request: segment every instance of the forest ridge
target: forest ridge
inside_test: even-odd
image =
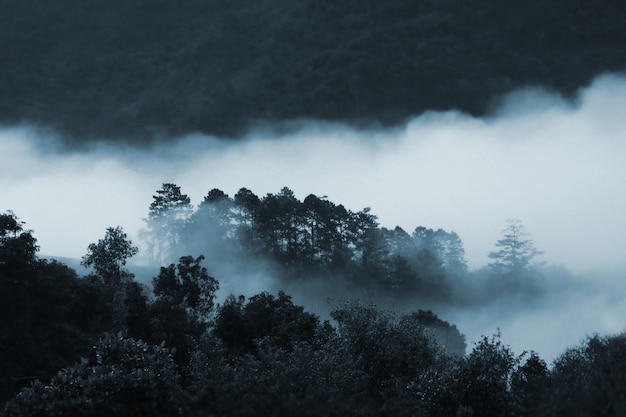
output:
[[[189,0],[182,2],[169,0],[101,1],[54,0],[29,2],[7,0],[2,2],[0,88],[0,124],[28,123],[56,130],[66,139],[149,137],[197,132],[227,136],[240,136],[255,122],[276,122],[304,118],[351,122],[365,125],[394,124],[429,110],[460,110],[477,116],[489,112],[501,96],[519,87],[538,86],[569,96],[597,75],[607,71],[622,71],[626,65],[625,33],[626,7],[623,1],[607,0],[499,1],[495,0],[377,1],[258,0],[254,2],[235,0]]]
[[[395,303],[404,300],[419,299],[423,302],[474,303],[493,297],[493,293],[530,295],[540,292],[542,277],[536,257],[541,254],[534,246],[521,220],[509,220],[502,239],[495,243],[498,250],[488,254],[494,262],[476,272],[468,270],[462,238],[454,232],[417,226],[410,234],[398,226],[392,229],[380,226],[376,216],[368,207],[355,212],[322,197],[310,194],[300,201],[288,187],[261,197],[243,186],[232,198],[217,188],[211,189],[197,207],[193,206],[190,199],[175,183],[164,183],[154,196],[140,236],[147,245],[147,254],[155,264],[169,264],[185,254],[203,254],[210,265],[218,265],[215,270],[227,270],[230,275],[244,276],[252,270],[263,269],[284,283],[328,283],[334,297],[373,296],[378,300],[387,297]],[[468,278],[476,273],[480,278]]]

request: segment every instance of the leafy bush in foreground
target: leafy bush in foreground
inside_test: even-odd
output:
[[[3,415],[12,416],[123,416],[171,416],[186,415],[187,405],[186,397],[178,382],[178,374],[169,350],[163,346],[154,346],[119,335],[104,335],[93,349],[91,356],[61,371],[47,384],[37,381],[32,386],[21,391],[13,400],[8,402]]]

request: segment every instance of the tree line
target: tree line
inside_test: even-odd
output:
[[[331,321],[325,321],[294,304],[289,294],[263,292],[247,298],[232,295],[217,305],[218,280],[208,274],[203,257],[183,256],[175,263],[161,267],[150,287],[139,285],[124,265],[137,251],[121,227],[107,228],[104,238],[88,246],[82,263],[93,270],[84,277],[61,263],[38,258],[35,235],[11,212],[0,215],[0,282],[1,290],[0,391],[4,403],[1,409],[5,416],[144,416],[290,416],[294,415],[313,416],[487,416],[622,415],[626,408],[623,392],[626,387],[626,336],[592,336],[561,354],[550,366],[534,352],[516,354],[496,335],[479,339],[466,354],[465,340],[455,327],[428,311],[399,313],[354,300],[334,306]]]
[[[272,273],[285,281],[315,280],[332,275],[337,286],[344,285],[351,289],[397,298],[426,298],[443,301],[453,299],[460,284],[471,280],[472,271],[468,271],[462,239],[456,232],[417,226],[411,234],[399,227],[391,229],[381,226],[369,207],[355,212],[325,198],[310,194],[300,201],[289,188],[283,187],[278,194],[270,193],[260,198],[249,189],[241,188],[232,198],[219,189],[211,189],[196,208],[176,184],[164,183],[154,196],[141,235],[153,260],[162,263],[172,262],[183,253],[203,253],[211,260],[240,265],[247,262],[269,260],[273,266]],[[521,221],[514,218],[508,222],[502,239],[496,243],[498,250],[489,255],[495,261],[477,275],[490,278],[489,289],[498,286],[503,292],[530,290],[538,283],[540,274],[534,258],[542,252],[536,250]]]

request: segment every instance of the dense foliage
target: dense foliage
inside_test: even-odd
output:
[[[172,262],[183,253],[204,253],[210,264],[218,264],[235,276],[244,275],[251,269],[265,268],[285,284],[321,282],[332,278],[333,295],[383,298],[387,297],[396,301],[414,299],[456,303],[458,296],[470,301],[466,287],[471,282],[477,301],[497,293],[531,293],[537,290],[541,275],[533,258],[538,255],[519,220],[512,220],[504,232],[504,238],[496,244],[502,249],[493,255],[494,264],[477,274],[468,271],[463,242],[458,234],[440,229],[435,230],[421,226],[416,227],[411,234],[398,227],[391,229],[380,226],[375,215],[368,208],[355,212],[322,197],[311,194],[301,201],[286,186],[276,194],[270,193],[260,198],[247,188],[241,188],[232,198],[219,189],[211,189],[195,210],[188,196],[175,184],[165,183],[153,198],[142,236],[155,262]]]
[[[257,1],[185,0],[90,1],[62,0],[32,1],[6,0],[2,2],[0,89],[0,123],[28,122],[56,128],[76,137],[120,138],[192,132],[237,135],[253,120],[277,121],[306,118],[374,123],[394,123],[428,110],[458,109],[475,114],[484,114],[501,94],[522,86],[543,86],[569,95],[603,71],[622,71],[626,64],[625,3],[617,0],[580,0],[522,1],[474,0],[416,1],[398,0],[376,1],[261,0]]]
[[[2,415],[9,416],[275,416],[489,416],[620,415],[625,411],[626,336],[591,337],[557,357],[551,368],[534,352],[517,355],[496,336],[482,338],[468,351],[462,333],[430,311],[393,312],[355,299],[334,305],[328,322],[298,306],[282,290],[276,296],[264,291],[249,297],[229,295],[222,304],[215,304],[219,284],[202,264],[204,257],[183,256],[157,273],[150,288],[137,283],[123,265],[137,251],[121,228],[107,228],[104,239],[89,246],[84,261],[95,268],[84,278],[63,264],[37,258],[36,238],[12,212],[0,215],[0,287],[2,291],[0,355],[0,394]],[[231,200],[213,190],[223,203]]]

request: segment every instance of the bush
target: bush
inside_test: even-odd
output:
[[[104,335],[94,348],[90,358],[84,358],[79,362],[68,368],[62,370],[47,384],[37,381],[29,388],[24,389],[12,400],[5,405],[4,416],[47,416],[171,416],[188,415],[188,402],[184,393],[178,383],[178,375],[170,351],[163,346],[153,346],[119,335]]]
[[[543,402],[548,406],[545,415],[575,415],[580,416],[609,415],[626,415],[626,334],[616,336],[606,337],[595,336],[588,339],[582,346],[569,349],[555,361],[552,373],[552,388],[546,391],[546,397]]]

